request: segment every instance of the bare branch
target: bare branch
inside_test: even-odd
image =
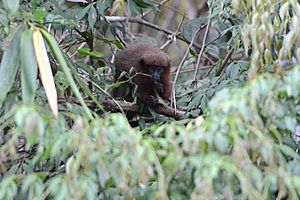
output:
[[[221,66],[219,68],[216,74],[216,76],[219,76],[224,69],[227,63],[234,51],[235,47],[233,46],[228,53],[224,59]]]
[[[196,67],[196,69],[194,75],[194,81],[197,81],[197,75],[199,70],[201,57],[202,57],[204,50],[206,46],[205,44],[207,39],[208,34],[210,29],[211,23],[211,18],[209,18],[205,33],[203,40],[202,45],[200,52],[198,56]],[[212,13],[213,6],[214,4],[214,0],[213,0],[211,4],[209,12],[211,16]]]
[[[108,111],[116,111],[120,112],[122,110],[121,109],[126,112],[140,113],[140,108],[138,105],[131,103],[122,101],[118,101],[118,103],[115,102],[111,100],[105,100],[102,102],[102,106]],[[170,107],[164,106],[161,105],[154,109],[156,113],[169,117],[171,117],[175,119],[179,119],[183,117],[185,113],[185,111],[179,111],[175,112],[175,110]],[[76,98],[72,97],[68,97],[68,99],[62,98],[58,98],[58,103],[66,103],[79,104],[78,100]],[[91,100],[85,100],[86,105],[87,104],[90,109],[94,109],[96,108],[96,104]]]
[[[109,22],[130,22],[142,24],[146,26],[150,27],[156,30],[161,31],[169,35],[172,35],[173,33],[173,31],[166,29],[154,24],[140,18],[134,17],[130,17],[112,16],[108,16],[104,17],[104,19]],[[176,38],[177,38],[187,43],[190,43],[190,41],[186,39],[182,36],[178,34],[176,34]],[[191,44],[195,47],[199,49],[201,48],[201,45],[193,41]]]
[[[192,38],[192,42],[191,40],[189,47],[187,48],[186,52],[179,65],[177,69],[173,84],[172,89],[173,93],[172,91],[173,97],[172,99],[175,111],[175,113],[177,109],[176,107],[175,90],[175,86],[180,72],[181,68],[183,65],[183,64],[187,57],[191,47],[192,47],[195,39],[200,30],[206,26],[207,25],[202,25],[204,26],[199,27],[194,34]]]
[[[170,39],[169,39],[164,43],[166,44],[164,44],[159,48],[162,50],[172,42],[174,41],[176,44],[176,35],[178,35],[178,33],[183,23],[186,16],[187,15],[184,15],[180,23],[175,32],[171,35],[170,34]]]
[[[202,46],[200,51],[198,55],[196,67],[194,75],[194,81],[198,80],[197,79],[197,75],[199,70],[201,57],[202,57],[204,50],[206,46],[205,44],[207,39],[207,35],[208,35],[211,24],[211,20],[209,19],[206,29],[203,40]]]

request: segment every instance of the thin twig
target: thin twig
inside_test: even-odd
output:
[[[140,113],[141,109],[139,105],[133,103],[121,101],[118,102],[118,104],[112,101],[107,99],[100,103],[105,107],[106,110],[115,111],[120,111],[120,107],[121,107],[123,111],[135,113]],[[176,112],[171,107],[159,105],[154,109],[156,113],[161,114],[165,116],[171,117],[175,119],[179,119],[183,117],[186,112],[186,108],[185,110],[180,110]],[[78,100],[76,98],[72,97],[68,97],[67,99],[63,98],[58,98],[58,103],[66,103],[79,104]],[[86,99],[85,102],[88,106],[90,109],[94,109],[96,106],[95,102],[91,100]]]
[[[171,0],[163,0],[163,1],[153,6],[156,8],[160,7],[161,6]],[[140,15],[140,17],[144,17],[154,11],[152,10],[154,9],[150,9],[144,12],[144,13]]]
[[[172,35],[173,33],[173,31],[166,29],[154,24],[140,18],[134,17],[129,17],[113,16],[106,16],[105,19],[106,21],[111,22],[126,22],[127,20],[130,22],[142,24],[146,26],[150,27],[156,30],[161,31],[169,35]],[[176,37],[177,38],[187,43],[190,43],[190,41],[186,39],[182,36],[177,34]],[[193,46],[199,49],[201,48],[201,45],[193,41],[192,46]]]
[[[176,24],[175,20],[176,21],[177,21],[176,16],[180,17],[182,16],[175,11],[172,9],[177,9],[179,7],[180,1],[181,0],[173,0],[171,4],[171,1],[169,5],[163,5],[170,9],[166,13],[165,17],[164,15],[164,19],[161,24],[160,22],[159,24],[158,19],[159,18],[161,17],[159,15],[155,15],[155,17],[151,20],[152,23],[156,23],[155,24],[165,28],[168,29],[171,27],[171,24]],[[155,38],[159,39],[163,38],[163,32],[158,32],[160,33],[157,33]],[[171,6],[171,8],[170,8],[166,6]],[[150,20],[145,19],[148,21],[150,21]],[[181,15],[183,16],[185,15]]]
[[[195,33],[194,34],[188,48],[187,49],[184,56],[181,61],[177,69],[173,84],[172,89],[172,96],[173,96],[171,104],[175,105],[174,106],[175,113],[177,110],[176,106],[175,91],[175,86],[180,72],[181,68],[189,53],[190,49],[193,45],[195,39],[200,30],[204,28],[207,25],[202,25],[204,26],[199,27]]]
[[[181,70],[180,74],[187,73],[195,72],[193,71],[195,70],[194,67],[189,69],[183,70]],[[205,66],[201,67],[201,69],[210,69],[213,67],[210,65]],[[176,71],[172,71],[172,73],[170,74],[175,75],[176,73]]]
[[[100,90],[105,94],[115,103],[122,113],[123,114],[125,115],[125,112],[124,111],[117,101],[106,91],[98,85],[96,83],[92,82],[93,85]]]
[[[179,25],[176,30],[173,34],[169,36],[171,38],[169,39],[164,43],[166,44],[164,44],[159,48],[162,50],[167,46],[173,41],[176,43],[176,35],[178,35],[178,31],[179,32],[182,25],[186,16],[187,15],[184,15]]]
[[[196,67],[196,69],[194,75],[194,81],[197,81],[197,76],[199,69],[200,65],[200,61],[203,53],[206,46],[205,44],[207,39],[208,34],[210,29],[211,23],[211,18],[209,18],[205,33],[203,40],[202,45],[200,52],[198,56]],[[210,16],[212,13],[212,7],[213,9],[214,0],[213,0],[211,4],[210,11]]]
[[[124,110],[122,108],[119,104],[107,91],[102,88],[97,84],[89,78],[85,77],[82,77],[83,80],[84,78],[86,82],[91,82],[92,84],[93,85],[98,89],[112,100],[120,110],[122,113],[123,114],[125,114]]]
[[[125,114],[124,110],[122,108],[119,104],[107,91],[102,88],[97,84],[91,80],[92,79],[85,77],[81,77],[84,78],[87,82],[91,82],[92,84],[93,85],[103,93],[107,96],[115,103],[122,113],[123,114]]]
[[[196,67],[194,75],[194,81],[198,80],[197,79],[197,75],[200,67],[200,61],[203,54],[204,50],[206,46],[205,45],[207,38],[208,33],[211,25],[211,21],[209,19],[206,29],[203,40],[202,46],[200,51],[198,55]]]
[[[225,68],[227,63],[229,60],[235,49],[235,46],[232,46],[230,50],[224,59],[221,65],[217,71],[216,74],[216,76],[220,76],[222,72]]]

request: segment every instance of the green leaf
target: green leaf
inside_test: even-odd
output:
[[[146,2],[143,0],[135,0],[136,5],[142,8],[147,8],[151,6],[153,5],[149,2],[150,1]]]
[[[47,23],[56,24],[60,24],[68,26],[76,26],[76,22],[75,21],[71,19],[67,19],[60,15],[50,13],[46,13],[48,14],[45,17],[45,21],[47,21]]]
[[[16,177],[12,175],[17,171],[17,165],[13,165],[10,169],[8,173],[7,173],[5,178],[1,179],[0,195],[0,199],[15,199],[18,195],[18,190],[17,185],[14,180],[15,178]],[[9,173],[12,171],[14,173]]]
[[[38,177],[34,174],[30,174],[24,178],[24,180],[22,184],[21,191],[24,195],[24,197],[27,193],[32,192],[32,196],[36,197],[37,198],[43,195],[42,193],[44,190],[45,189],[43,183],[39,177]]]
[[[285,145],[276,145],[276,147],[280,149],[282,153],[283,153],[288,156],[295,159],[299,159],[299,155],[290,147]]]
[[[236,79],[239,78],[240,65],[235,63],[234,61],[233,63],[229,64],[225,71],[227,76],[232,79]]]
[[[124,49],[123,45],[122,44],[119,40],[114,40],[114,42],[113,42],[118,48],[119,49]]]
[[[225,135],[221,134],[217,134],[214,139],[214,142],[217,149],[221,152],[226,152],[227,149],[229,145],[229,143],[228,139]]]
[[[78,49],[79,54],[85,56],[101,57],[104,55],[100,52],[94,51],[90,51],[90,49],[88,48],[80,48],[82,49]]]
[[[3,56],[1,61],[0,70],[0,107],[2,107],[2,105],[9,91],[10,90],[15,79],[16,74],[19,68],[19,60],[20,40],[20,35],[19,30],[17,30],[10,46],[4,50]]]
[[[35,19],[35,20],[40,21],[42,22],[47,13],[44,7],[38,7],[35,11],[34,9],[33,16]]]
[[[95,23],[97,19],[97,12],[95,8],[95,7],[92,6],[89,12],[88,17],[88,22],[91,29],[93,30],[94,28]]]
[[[189,51],[191,55],[195,57],[196,55],[195,50],[194,52],[192,48],[189,48]]]
[[[6,11],[2,9],[0,9],[0,24],[1,24],[5,27],[7,28],[9,23],[9,22]]]
[[[96,6],[97,10],[99,15],[104,16],[105,14],[105,10],[107,9],[107,5],[106,7],[105,3],[99,1]]]
[[[284,119],[284,122],[286,127],[290,132],[294,132],[295,128],[297,124],[297,123],[296,119],[290,116],[286,116]]]
[[[93,100],[101,111],[105,112],[104,108],[101,105],[95,96],[93,95],[92,91],[88,88],[86,84],[78,74],[78,73],[76,69],[72,64],[72,63],[69,62],[71,61],[68,61],[68,65],[71,71],[71,72],[77,81],[83,91]]]
[[[19,0],[1,0],[3,1],[3,5],[6,10],[11,14],[9,15],[14,15],[17,11],[19,7]]]
[[[136,2],[133,0],[128,0],[128,5],[130,9],[133,13],[141,13],[142,11],[142,9],[141,8],[137,6]]]
[[[93,5],[91,4],[89,5],[82,10],[76,17],[76,20],[79,21],[82,19],[83,19],[83,18],[87,13],[91,7]]]
[[[32,37],[33,31],[32,29],[25,31],[21,34],[20,49],[20,58],[22,70],[21,74],[22,90],[22,94],[23,102],[27,104],[32,104],[34,101],[36,88],[37,68],[37,62],[35,56]]]
[[[43,35],[50,47],[53,53],[60,64],[61,66],[61,68],[70,84],[71,87],[74,92],[75,95],[81,104],[86,113],[89,118],[89,119],[93,119],[92,113],[91,112],[85,103],[83,98],[79,91],[73,78],[71,72],[70,74],[70,69],[69,69],[66,61],[57,43],[51,34],[50,34],[45,30],[41,29],[41,31]]]
[[[67,79],[65,78],[65,74],[62,72],[61,71],[57,71],[57,73],[55,75],[55,80],[56,86],[59,91],[63,91],[63,92],[69,87],[69,83]]]

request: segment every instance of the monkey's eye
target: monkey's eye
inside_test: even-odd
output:
[[[149,66],[148,69],[150,74],[152,74],[155,70],[153,66]]]
[[[164,69],[165,68],[158,68],[157,71],[159,74],[163,73]]]
[[[156,66],[149,66],[149,68],[148,69],[150,74],[161,74],[164,70],[164,68]]]

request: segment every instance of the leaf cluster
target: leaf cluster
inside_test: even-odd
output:
[[[46,110],[41,107],[22,106],[16,109],[14,113],[0,118],[12,127],[6,135],[7,141],[1,147],[1,156],[9,155],[13,158],[15,163],[1,163],[2,176],[0,186],[0,193],[1,199],[22,198],[55,198],[59,199],[72,198],[87,199],[108,198],[143,198],[168,197],[178,199],[186,198],[199,199],[228,197],[235,198],[264,199],[273,198],[278,194],[287,195],[294,199],[300,195],[299,180],[299,155],[294,151],[299,148],[291,138],[299,119],[300,68],[298,67],[291,71],[281,80],[268,75],[261,77],[242,88],[222,89],[210,103],[206,118],[200,117],[194,120],[178,122],[164,125],[159,127],[155,126],[143,131],[139,131],[130,127],[125,117],[119,114],[110,114],[103,118],[99,118],[89,121],[79,115],[66,113],[56,120],[49,118]],[[15,150],[15,138],[25,135],[27,139],[27,143],[21,153]],[[30,155],[33,148],[37,153]]]

